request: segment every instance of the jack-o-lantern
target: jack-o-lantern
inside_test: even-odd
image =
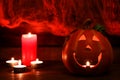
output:
[[[107,71],[110,66],[112,62],[112,48],[109,42],[105,36],[104,36],[99,32],[95,30],[91,29],[87,29],[83,30],[84,29],[80,29],[78,30],[72,34],[70,36],[68,40],[67,39],[65,46],[64,44],[64,48],[62,52],[62,59],[65,66],[70,72],[79,74],[88,75],[93,75],[100,74]]]

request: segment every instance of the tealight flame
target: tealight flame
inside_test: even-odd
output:
[[[44,61],[39,61],[39,59],[37,57],[35,61],[31,61],[31,64],[35,65],[36,64],[42,64],[43,62]]]
[[[90,62],[88,61],[86,61],[86,66],[90,66]]]
[[[39,61],[38,57],[36,60],[37,61]]]
[[[12,57],[11,60],[14,61],[14,57]]]
[[[18,63],[18,65],[21,65],[21,60],[19,60]]]

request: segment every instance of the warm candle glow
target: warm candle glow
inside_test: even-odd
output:
[[[13,58],[12,56],[11,61],[14,61],[14,57]]]
[[[39,61],[39,59],[37,57],[35,61],[31,61],[31,67],[34,68],[40,68],[40,67],[43,62],[44,61]]]
[[[28,33],[28,37],[31,37],[32,36],[30,32]]]
[[[92,68],[96,65],[90,65],[92,64],[88,61],[86,61],[85,65],[82,65],[82,67],[87,68],[87,67]]]
[[[19,64],[13,67],[14,71],[14,73],[20,73],[28,71],[27,70],[26,65],[22,65],[21,59],[20,61],[19,59],[18,63]]]
[[[21,60],[19,60],[18,63],[18,65],[21,65]]]
[[[30,33],[32,32],[28,32],[28,34],[24,34],[23,37],[28,38],[29,36],[29,38],[33,36],[34,35]]]
[[[15,57],[12,57],[11,60],[6,61],[6,63],[10,63],[19,62],[13,58]]]
[[[43,62],[44,61],[39,61],[39,59],[37,57],[35,61],[31,61],[31,64],[42,64]]]
[[[37,61],[39,61],[38,57],[36,60]]]
[[[27,66],[23,65],[22,64],[21,60],[19,60],[18,63],[19,64],[13,67],[16,68],[25,68]]]
[[[22,61],[24,65],[29,66],[30,66],[30,62],[36,59],[37,47],[37,35],[35,34],[31,34],[30,32],[27,34],[23,34],[22,37]]]
[[[90,62],[88,61],[86,61],[86,66],[90,66]]]
[[[12,67],[18,64],[18,60],[15,60],[13,56],[11,59],[6,61],[6,63],[7,63]]]

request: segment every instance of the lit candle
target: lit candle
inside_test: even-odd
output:
[[[34,68],[39,68],[40,64],[44,63],[42,62],[44,61],[39,61],[38,57],[35,61],[31,61],[31,67]]]
[[[18,64],[18,60],[15,60],[12,56],[11,60],[7,60],[6,63],[11,67],[12,67]]]
[[[95,66],[93,65],[91,65],[89,61],[88,62],[87,60],[85,65],[82,66],[86,68],[91,68]]]
[[[24,65],[29,66],[30,66],[30,62],[36,59],[37,43],[37,36],[38,35],[29,33],[27,34],[23,34],[22,37],[22,61]]]
[[[14,68],[14,73],[19,73],[27,71],[26,70],[26,65],[22,65],[21,60],[19,60],[18,63],[18,65],[15,65]]]
[[[86,66],[90,66],[90,62],[88,61],[86,61]]]

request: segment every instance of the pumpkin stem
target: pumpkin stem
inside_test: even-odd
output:
[[[105,27],[103,25],[97,24],[94,26],[93,25],[93,29],[100,32],[104,35],[106,34]]]
[[[92,29],[90,27],[92,23],[92,20],[89,18],[85,20],[83,24],[84,27],[85,25],[84,29]]]

